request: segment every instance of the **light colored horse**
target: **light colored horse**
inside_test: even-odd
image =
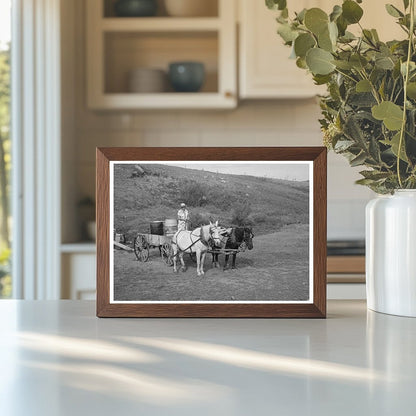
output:
[[[179,257],[181,264],[181,270],[185,271],[186,269],[183,257],[184,253],[196,253],[197,269],[198,276],[204,275],[204,263],[206,254],[212,245],[219,247],[223,244],[223,239],[220,233],[222,230],[218,225],[218,220],[215,224],[211,223],[208,225],[202,226],[192,231],[181,230],[175,233],[172,239],[174,273],[177,272],[177,258]]]

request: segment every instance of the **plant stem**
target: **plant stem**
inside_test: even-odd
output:
[[[367,80],[370,85],[372,94],[378,105],[379,103],[380,105],[380,99],[378,95],[377,91],[374,85],[369,78],[366,73],[364,68],[362,66],[362,71],[360,71],[360,75],[361,75],[363,79]]]
[[[409,34],[408,51],[406,63],[406,70],[404,78],[404,94],[403,111],[402,124],[400,132],[400,136],[398,149],[397,160],[397,170],[398,180],[400,188],[404,188],[403,187],[400,170],[400,158],[403,144],[406,125],[407,117],[406,118],[407,104],[407,86],[409,78],[409,71],[412,53],[413,48],[414,26],[414,0],[410,0],[409,4],[410,8],[410,27]]]
[[[355,83],[359,82],[358,81],[352,77],[338,69],[339,68],[335,68],[335,71],[344,76],[347,78],[348,78],[354,82]]]

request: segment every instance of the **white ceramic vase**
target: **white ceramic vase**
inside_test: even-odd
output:
[[[369,202],[366,208],[366,275],[367,305],[369,309],[379,312],[396,315],[416,317],[416,190],[397,190],[393,196],[381,196]]]

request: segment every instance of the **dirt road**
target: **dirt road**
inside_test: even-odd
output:
[[[114,279],[115,285],[114,292],[115,300],[180,300],[187,301],[210,300],[233,301],[244,300],[248,301],[271,300],[307,300],[309,295],[309,247],[307,226],[294,224],[276,233],[254,237],[254,249],[237,255],[237,269],[225,271],[213,268],[211,262],[211,255],[207,255],[205,263],[205,275],[199,278],[196,273],[196,266],[190,259],[188,255],[184,256],[187,266],[187,271],[174,273],[173,268],[166,265],[159,256],[159,250],[151,249],[149,261],[145,263],[138,262],[135,258],[134,254],[119,250],[114,250],[114,260],[115,268]],[[220,255],[220,263],[224,264],[224,257]]]

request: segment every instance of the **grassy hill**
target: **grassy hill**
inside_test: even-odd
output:
[[[273,233],[291,224],[309,224],[309,181],[300,182],[250,176],[225,174],[156,164],[141,166],[144,172],[135,177],[135,165],[114,165],[114,225],[117,231],[131,238],[138,232],[148,232],[148,222],[175,217],[180,203],[186,202],[190,211],[192,223],[196,227],[209,220],[219,220],[222,225],[237,225],[241,223],[251,224],[256,235]]]

